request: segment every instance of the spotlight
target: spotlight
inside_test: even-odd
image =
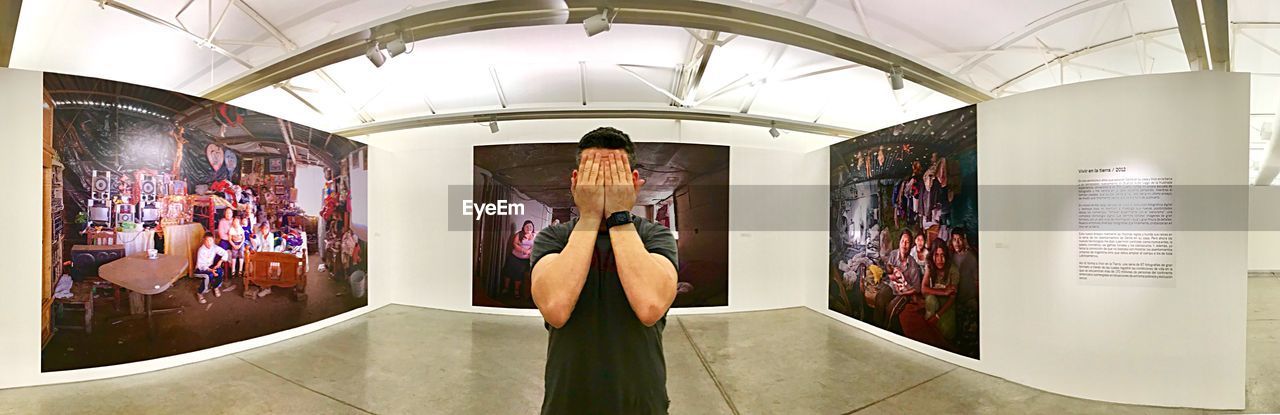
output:
[[[776,127],[776,123],[771,121],[771,128],[769,129],[769,133],[772,137],[776,139],[780,137],[781,133]]]
[[[897,91],[903,89],[904,85],[902,69],[899,65],[891,65],[890,69],[888,74],[892,90]]]
[[[584,29],[588,37],[596,35],[610,30],[611,26],[611,22],[608,17],[609,9],[603,9],[600,13],[587,18],[583,22]]]
[[[380,68],[385,63],[387,58],[379,48],[377,42],[371,42],[365,53],[366,57],[370,60],[373,65]]]
[[[499,132],[499,128],[498,124],[495,119],[494,121],[490,121],[488,125],[491,132],[495,134]]]
[[[393,58],[407,51],[403,33],[398,33],[396,38],[386,44],[386,50],[390,56]]]

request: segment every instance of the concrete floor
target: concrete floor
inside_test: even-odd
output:
[[[0,413],[40,414],[115,413],[257,414],[268,413],[368,414],[502,414],[537,413],[540,403],[546,335],[538,318],[481,315],[399,306],[389,306],[318,332],[226,357],[162,371],[107,380],[0,391]],[[672,414],[760,414],[1041,413],[1198,414],[1206,411],[1107,404],[1048,393],[961,368],[911,351],[806,309],[795,309],[669,318],[665,340]],[[1280,278],[1273,274],[1256,274],[1249,279],[1248,413],[1280,412]]]

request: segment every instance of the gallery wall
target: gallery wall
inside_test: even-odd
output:
[[[473,178],[473,145],[555,142],[573,143],[595,127],[610,125],[625,131],[637,142],[664,142],[729,145],[730,183],[729,300],[727,306],[672,310],[672,314],[757,310],[799,306],[804,282],[793,261],[781,260],[798,245],[825,246],[823,194],[822,168],[813,169],[805,159],[807,153],[835,142],[834,138],[792,132],[775,141],[764,128],[728,124],[658,120],[598,120],[500,121],[500,131],[493,135],[485,124],[443,126],[376,134],[364,140],[390,149],[386,163],[403,178],[394,184],[402,189],[387,204],[402,225],[383,230],[395,251],[396,265],[407,276],[392,283],[395,303],[451,310],[537,316],[537,311],[472,306],[471,225],[450,228],[451,217],[460,214],[461,206],[454,206],[449,195],[451,189],[469,194]],[[812,231],[793,231],[807,227]]]
[[[1250,186],[1249,234],[1248,269],[1252,271],[1280,271],[1280,186]]]
[[[1247,75],[1197,72],[1117,78],[1028,92],[979,104],[978,149],[982,239],[977,249],[981,270],[981,361],[967,359],[896,336],[827,310],[824,292],[810,284],[809,307],[923,353],[1019,383],[1065,395],[1116,402],[1176,407],[1243,408],[1245,395],[1246,237],[1248,199],[1246,186],[1249,82]],[[1109,168],[1127,165],[1128,171],[1173,178],[1175,248],[1173,281],[1106,284],[1081,282],[1077,271],[1076,188],[1080,169]],[[825,273],[810,277],[825,280]]]
[[[0,173],[8,180],[10,192],[19,202],[8,204],[5,211],[15,218],[26,217],[31,219],[10,221],[8,235],[0,244],[0,248],[14,259],[5,263],[5,278],[0,278],[0,334],[0,368],[0,388],[89,380],[133,374],[197,362],[264,345],[317,330],[340,322],[386,304],[389,298],[386,282],[374,278],[369,284],[367,306],[309,324],[242,341],[182,354],[129,363],[83,369],[41,373],[41,268],[42,224],[33,218],[41,217],[41,195],[42,109],[43,73],[0,68],[0,90],[5,91],[6,98],[0,105],[0,128],[6,138],[6,152],[0,152]],[[372,208],[365,221],[377,224],[383,220],[379,200],[388,189],[375,181],[387,170],[376,168],[370,172]],[[370,275],[390,275],[382,259],[386,255],[375,250],[370,252]],[[383,151],[371,146],[369,152],[374,164]],[[380,237],[375,234],[370,237],[370,245],[381,246]]]

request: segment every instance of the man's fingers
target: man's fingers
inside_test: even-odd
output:
[[[607,160],[604,156],[597,154],[593,159],[593,175],[592,184],[599,185],[603,183],[603,177],[602,175],[607,164]]]
[[[605,184],[610,185],[616,184],[614,175],[614,171],[617,163],[615,154],[608,154],[607,157],[607,162],[606,167],[604,170],[604,179]]]
[[[598,161],[596,155],[592,153],[585,161],[585,172],[584,177],[580,178],[580,182],[589,185],[594,184],[598,166]]]
[[[630,181],[625,179],[627,175],[626,173],[628,165],[626,159],[625,154],[621,155],[618,155],[614,171],[615,183],[619,185],[633,185]]]
[[[617,173],[621,164],[621,160],[619,156],[615,154],[611,154],[612,163],[609,170],[609,175],[611,183],[616,185],[620,185],[622,183],[618,180]]]

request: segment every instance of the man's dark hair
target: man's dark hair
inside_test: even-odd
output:
[[[203,237],[204,238],[214,238],[214,233],[210,232],[206,232]]]
[[[626,152],[630,165],[630,169],[634,170],[636,166],[634,145],[628,135],[620,130],[612,127],[600,127],[585,134],[579,141],[576,158],[577,164],[581,165],[581,154],[584,150],[592,148],[617,149],[621,149]]]

